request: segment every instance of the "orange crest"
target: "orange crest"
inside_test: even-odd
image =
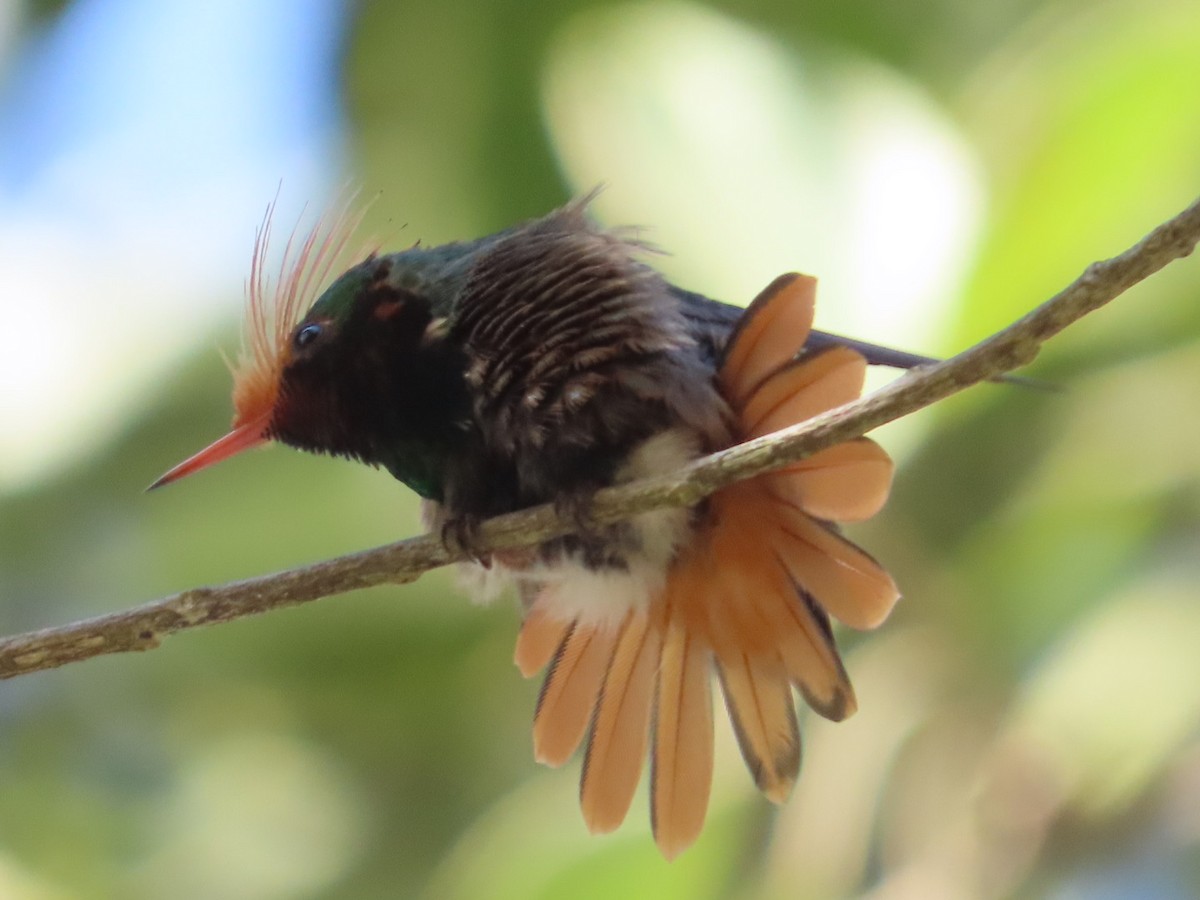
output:
[[[329,280],[336,264],[345,257],[348,243],[363,218],[365,207],[355,209],[355,194],[349,194],[335,207],[320,216],[301,241],[299,223],[288,237],[276,277],[272,277],[267,270],[273,220],[278,197],[269,204],[256,234],[250,275],[246,284],[246,305],[242,348],[236,366],[232,366],[234,381],[234,427],[269,416],[277,401],[282,372],[291,357],[290,335]]]

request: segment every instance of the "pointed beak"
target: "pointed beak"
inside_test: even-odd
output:
[[[269,416],[264,416],[235,428],[231,432],[169,470],[148,487],[147,491],[153,490],[222,461],[240,452],[262,445],[268,441]]]

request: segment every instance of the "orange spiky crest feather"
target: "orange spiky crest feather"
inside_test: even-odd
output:
[[[298,226],[288,239],[276,281],[266,275],[266,261],[276,200],[269,203],[256,235],[250,276],[246,285],[246,308],[242,348],[237,365],[230,365],[234,381],[234,411],[232,431],[169,470],[147,488],[154,490],[270,440],[284,372],[292,357],[291,333],[315,299],[344,251],[365,210],[352,211],[353,195],[348,196],[336,211],[320,217],[297,249]]]
[[[544,588],[529,609],[516,644],[515,662],[526,677],[549,664],[534,723],[535,756],[552,767],[565,763],[588,734],[581,784],[581,809],[591,832],[609,832],[624,821],[650,747],[652,826],[662,854],[671,859],[698,838],[706,813],[712,774],[713,732],[711,673],[716,670],[742,754],[758,787],[776,804],[785,801],[799,773],[800,743],[792,687],[820,714],[837,721],[856,710],[855,697],[835,646],[826,611],[853,628],[874,628],[885,619],[900,594],[891,578],[869,555],[841,536],[831,522],[863,520],[881,509],[891,486],[892,461],[874,441],[862,437],[827,449],[780,470],[726,487],[711,496],[697,529],[670,568],[665,585],[645,608],[631,609],[617,626],[555,619],[554,585]],[[776,431],[859,397],[867,360],[844,346],[796,358],[812,326],[816,279],[786,274],[769,286],[746,311],[728,345],[716,379],[737,420],[735,443]]]
[[[299,225],[287,240],[276,279],[267,274],[267,259],[277,198],[269,204],[256,234],[250,274],[245,287],[246,301],[242,348],[236,366],[231,366],[234,381],[233,396],[235,429],[253,422],[268,420],[277,403],[282,373],[292,356],[291,333],[317,298],[337,263],[345,258],[348,243],[365,214],[365,208],[355,208],[353,195],[349,195],[336,207],[321,215],[298,246]]]

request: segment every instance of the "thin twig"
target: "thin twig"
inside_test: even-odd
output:
[[[1189,255],[1200,240],[1200,199],[1121,255],[1092,265],[1070,286],[1018,321],[948,361],[913,371],[870,395],[798,425],[703,458],[674,473],[599,491],[591,514],[599,524],[612,522],[655,508],[692,505],[723,486],[796,461],[931,404],[973,384],[993,378],[1031,362],[1047,339],[1176,259]],[[233,620],[383,583],[408,583],[429,570],[463,558],[428,535],[279,573],[209,588],[195,588],[130,609],[0,640],[0,679],[43,670],[105,654],[154,648],[167,636],[186,629]],[[573,530],[547,505],[493,518],[481,527],[481,548],[495,550],[531,545]]]

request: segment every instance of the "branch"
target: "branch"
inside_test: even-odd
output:
[[[1032,361],[1045,341],[1176,259],[1189,255],[1200,240],[1200,199],[1119,256],[1091,265],[1075,282],[1023,318],[952,359],[911,372],[873,394],[782,431],[715,453],[670,474],[602,490],[596,496],[592,514],[597,523],[606,524],[657,508],[691,506],[723,486],[786,465],[924,407],[979,382],[992,379]],[[428,535],[287,571],[215,587],[199,587],[128,610],[0,639],[0,678],[8,678],[110,653],[152,649],[168,635],[195,627],[225,622],[384,583],[407,583],[427,571],[465,558],[465,554],[448,551],[438,539]],[[573,530],[573,525],[557,516],[551,504],[492,518],[481,529],[481,548],[495,550],[532,545]]]

